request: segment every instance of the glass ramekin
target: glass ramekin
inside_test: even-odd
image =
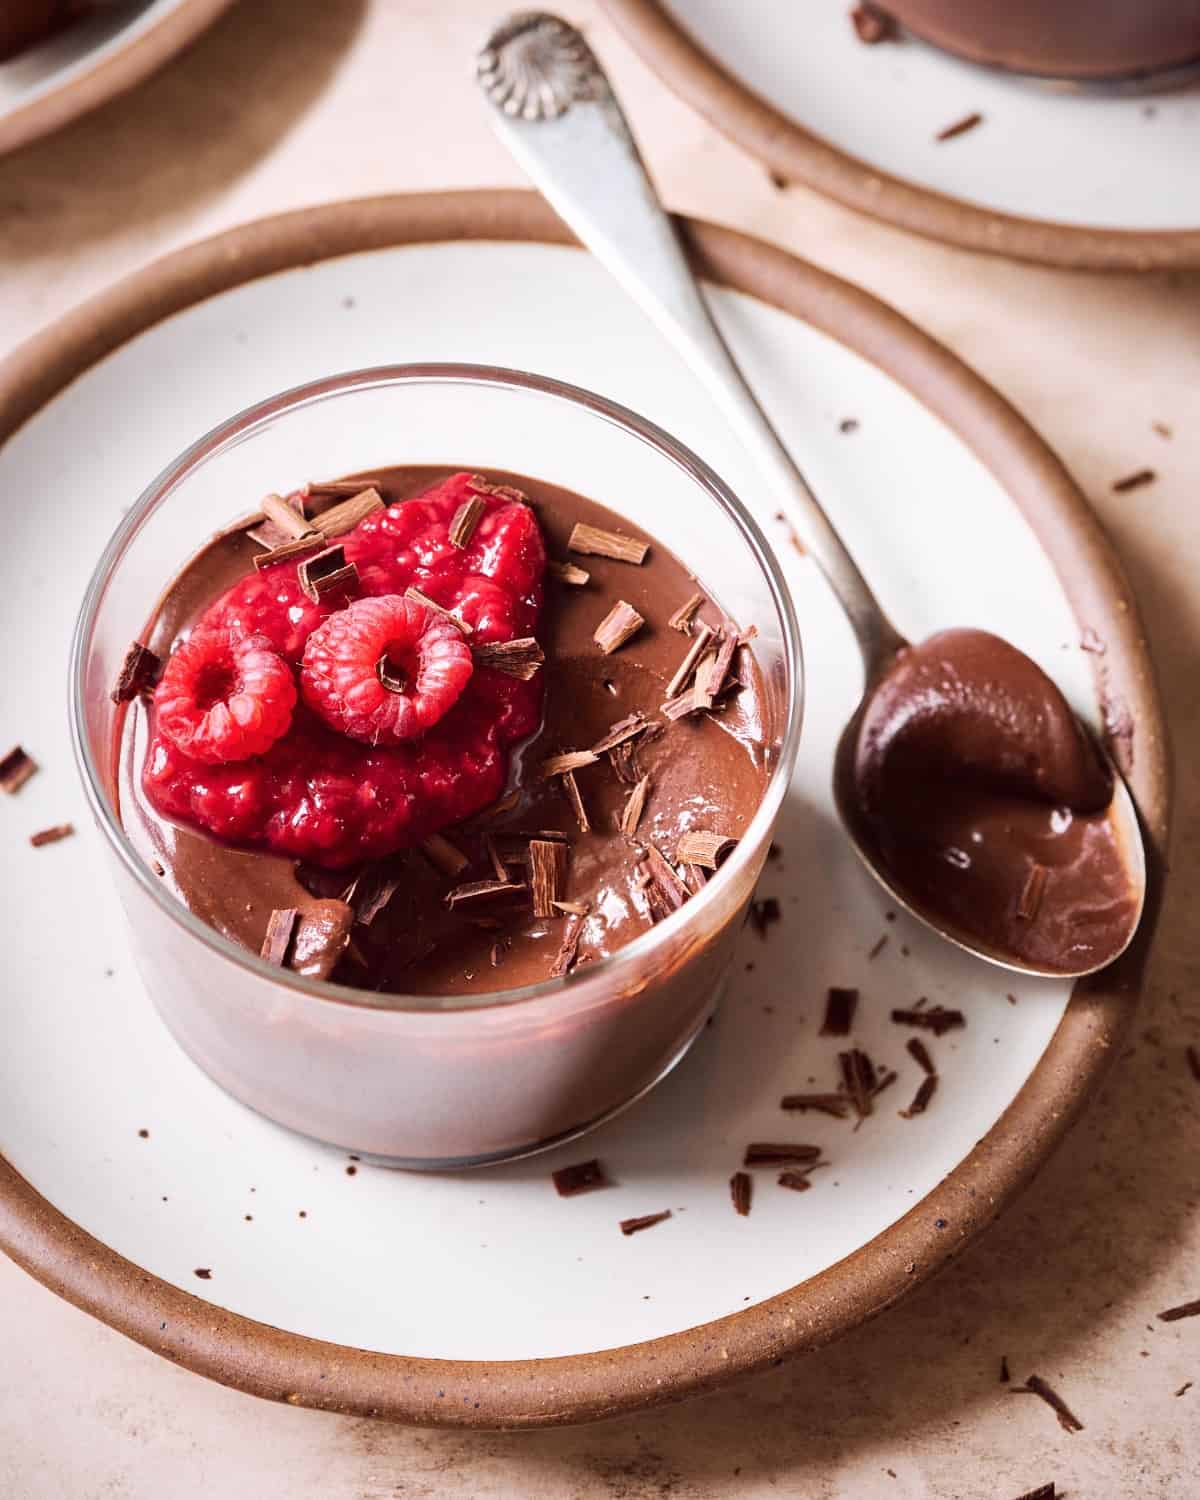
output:
[[[281,1124],[342,1148],[405,1167],[444,1168],[505,1160],[550,1146],[605,1120],[645,1092],[681,1058],[716,1002],[795,762],[802,710],[801,642],[785,583],[763,534],[740,501],[707,465],[657,426],[604,398],[542,376],[466,365],[411,365],[355,371],[293,389],[246,410],[208,433],[158,475],[132,507],[101,557],[82,604],[71,653],[70,716],[75,753],[90,804],[105,836],[146,989],[170,1031],[193,1060],[234,1097]],[[483,997],[384,996],[308,979],[270,965],[202,923],[162,886],[125,834],[117,810],[118,711],[109,696],[130,641],[143,637],[154,602],[175,572],[210,536],[271,491],[286,492],[309,481],[399,462],[518,471],[601,500],[676,553],[736,619],[759,628],[753,649],[765,682],[769,779],[754,820],[715,880],[676,913],[615,954],[566,977]]]

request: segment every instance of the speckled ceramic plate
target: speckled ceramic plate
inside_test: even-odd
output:
[[[527,193],[482,193],[374,200],[265,221],[172,256],[118,286],[19,350],[0,370],[0,485],[7,505],[0,638],[27,646],[6,658],[0,741],[21,740],[44,767],[17,797],[2,799],[6,999],[0,1074],[0,1246],[48,1286],[172,1360],[262,1396],[413,1421],[516,1426],[579,1420],[679,1397],[835,1338],[937,1271],[1002,1209],[1058,1140],[1101,1074],[1134,1007],[1154,910],[1134,951],[1088,984],[1018,983],[895,918],[835,827],[828,788],[833,738],[860,690],[854,643],[818,576],[795,551],[703,391],[540,201]],[[488,1172],[419,1176],[373,1168],[280,1130],[234,1104],[184,1058],[161,1027],[135,974],[97,831],[86,824],[64,727],[68,633],[83,586],[115,521],[157,469],[213,423],[266,394],[338,369],[435,358],[523,366],[605,392],[663,424],[717,466],[780,539],[805,639],[809,700],[800,763],[761,891],[779,899],[783,919],[764,938],[747,929],[723,1011],[680,1068],[646,1100],[578,1145]],[[727,230],[693,224],[688,230],[724,329],[900,627],[915,639],[951,622],[995,628],[1045,663],[1090,720],[1114,724],[1146,822],[1156,880],[1168,812],[1163,728],[1140,626],[1117,562],[1069,476],[1021,418],[955,358],[881,303],[788,255]],[[833,1086],[839,1041],[817,1035],[828,985],[861,988],[855,1040],[900,1075],[866,1123],[780,1113],[783,1092]],[[831,1163],[802,1194],[757,1171],[750,1217],[733,1215],[727,1182],[751,1139],[817,1142]],[[900,1118],[921,1076],[889,1011],[925,996],[966,1011],[967,1027],[932,1043],[942,1084],[924,1117]],[[576,1200],[555,1197],[551,1169],[594,1154],[602,1157],[616,1185]],[[35,851],[26,836],[67,818],[79,824],[76,838]],[[668,1207],[671,1220],[626,1239],[617,1221]],[[636,496],[602,497],[636,512]]]
[[[128,0],[100,9],[47,40],[0,64],[0,154],[9,151],[47,134],[135,85],[180,51],[230,5],[233,0]]]
[[[865,47],[849,22],[850,0],[737,0],[601,0],[620,28],[665,82],[724,132],[787,180],[802,182],[848,205],[911,230],[963,247],[1071,268],[1146,269],[1200,265],[1200,176],[1195,169],[1195,139],[1200,120],[1200,81],[1160,95],[1142,97],[1046,86],[959,61],[912,38]],[[977,112],[984,117],[976,129],[939,143],[939,132]]]

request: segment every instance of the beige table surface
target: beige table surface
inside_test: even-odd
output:
[[[1200,1496],[1200,1319],[1158,1324],[1155,1312],[1200,1295],[1200,1086],[1187,1073],[1183,1045],[1200,1042],[1200,926],[1197,922],[1200,676],[1200,276],[1109,278],[1042,271],[951,252],[876,225],[795,188],[785,190],[663,91],[588,0],[565,0],[612,69],[669,203],[780,242],[884,296],[951,345],[1029,414],[1077,473],[1121,548],[1150,626],[1172,718],[1180,770],[1173,881],[1139,1038],[1082,1124],[1020,1204],[955,1268],[881,1320],[821,1354],[694,1404],[585,1429],[506,1436],[411,1431],[257,1402],[174,1368],[75,1311],[0,1259],[0,1500],[144,1500],[435,1497],[813,1497],[1008,1500],[1051,1478],[1071,1500]],[[468,58],[502,0],[242,0],[206,39],[147,85],[55,138],[0,162],[0,353],[110,281],[169,248],[262,214],[338,197],[394,190],[518,183],[519,174],[490,136],[469,80]],[[1019,1380],[1034,1370],[1055,1384],[1087,1425],[1069,1436],[1040,1401],[1009,1397],[996,1378],[1001,1353]],[[1158,482],[1130,494],[1112,493],[1112,480],[1147,465]]]

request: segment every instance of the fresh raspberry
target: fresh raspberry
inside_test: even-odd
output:
[[[325,621],[307,640],[300,679],[305,701],[330,727],[367,744],[398,744],[423,734],[439,721],[460,697],[473,671],[472,654],[460,630],[445,617],[397,594],[357,600]]]
[[[264,753],[289,730],[298,694],[290,667],[261,634],[242,637],[224,629],[199,628],[170,656],[154,695],[158,730],[191,759],[210,765],[244,761]]]

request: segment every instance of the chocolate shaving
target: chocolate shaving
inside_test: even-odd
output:
[[[786,1095],[780,1100],[780,1108],[786,1111],[806,1112],[810,1110],[825,1114],[835,1118],[844,1118],[849,1111],[850,1101],[844,1094],[832,1093],[802,1093]]]
[[[853,8],[850,13],[850,18],[858,38],[864,45],[875,45],[896,39],[897,35],[896,23],[889,14],[870,3],[861,3]]]
[[[647,853],[647,865],[652,879],[670,910],[678,910],[687,900],[689,893],[657,845],[650,844]]]
[[[277,564],[301,557],[325,545],[325,538],[316,530],[298,539],[285,541],[267,551],[255,555],[252,561],[256,570],[261,571]]]
[[[534,915],[538,917],[552,917],[556,914],[554,904],[559,897],[565,879],[568,853],[566,844],[560,841],[532,840],[529,847],[530,884]]]
[[[405,598],[422,605],[427,609],[453,623],[463,635],[468,637],[473,634],[473,629],[469,624],[451,611],[438,604],[415,587],[409,587],[405,593]]]
[[[1111,486],[1112,491],[1116,493],[1126,493],[1154,483],[1158,477],[1156,471],[1150,468],[1143,468],[1114,481]]]
[[[935,134],[934,140],[940,143],[953,139],[974,129],[983,122],[984,116],[979,112],[972,112],[943,128]]]
[[[212,1275],[211,1268],[201,1267],[194,1269],[194,1275],[198,1278],[204,1280],[210,1280]]]
[[[572,563],[548,560],[546,564],[546,570],[552,577],[565,584],[576,587],[586,586],[590,579],[590,574],[585,570]]]
[[[808,1175],[805,1171],[789,1170],[780,1173],[777,1179],[778,1185],[795,1191],[801,1192],[809,1190],[812,1185]]]
[[[872,1092],[872,1098],[876,1097],[894,1083],[899,1076],[897,1072],[891,1069],[885,1069],[879,1078]]]
[[[619,600],[593,633],[593,640],[604,654],[611,655],[635,635],[646,624],[644,619],[627,601]]]
[[[1035,1489],[1017,1497],[1017,1500],[1056,1500],[1057,1493],[1054,1481],[1039,1486]]]
[[[156,685],[161,669],[161,659],[157,654],[136,640],[130,646],[115,685],[110,696],[113,703],[127,702],[142,694],[149,694]]]
[[[1011,1394],[1034,1394],[1043,1400],[1054,1410],[1060,1426],[1067,1432],[1076,1432],[1084,1430],[1084,1424],[1077,1419],[1060,1396],[1040,1377],[1035,1374],[1030,1376],[1024,1386],[1014,1387]]]
[[[604,736],[591,747],[591,753],[594,757],[611,750],[646,732],[652,726],[641,712],[635,713],[613,724]]]
[[[860,1049],[856,1048],[838,1054],[843,1086],[861,1120],[873,1114],[872,1099],[879,1081],[878,1075],[868,1055]]]
[[[583,928],[584,918],[578,915],[571,915],[566,921],[560,946],[550,971],[551,977],[563,977],[569,972],[576,961]]]
[[[473,535],[484,510],[484,502],[477,495],[469,498],[460,505],[453,516],[448,532],[448,540],[454,547],[465,548]]]
[[[735,652],[739,648],[740,639],[736,625],[726,618],[720,644],[715,661],[708,671],[704,689],[710,699],[717,697],[726,685]]]
[[[965,1027],[966,1023],[963,1012],[956,1009],[947,1009],[939,1004],[930,1008],[894,1009],[891,1013],[891,1019],[893,1023],[932,1031],[938,1037],[953,1029]]]
[[[844,1037],[849,1035],[859,1000],[859,991],[855,988],[845,988],[831,987],[827,993],[826,1008],[823,1022],[819,1034],[825,1036],[837,1036]]]
[[[311,482],[304,488],[308,499],[329,499],[336,500],[355,497],[371,487],[378,488],[383,482],[373,477],[368,478],[351,479],[322,482]]]
[[[561,777],[564,792],[575,816],[580,829],[584,833],[591,832],[591,824],[573,771],[568,770]]]
[[[294,908],[274,909],[271,914],[260,953],[266,961],[276,966],[283,966],[291,943],[299,912]]]
[[[54,825],[33,833],[30,837],[29,841],[32,847],[39,848],[60,841],[73,835],[75,830],[71,823],[67,822],[58,825]]]
[[[313,603],[321,603],[326,597],[355,586],[359,577],[355,565],[346,561],[344,547],[338,543],[298,564],[297,573],[302,591]]]
[[[672,1217],[672,1210],[665,1210],[660,1212],[622,1220],[619,1225],[622,1235],[628,1236],[658,1224]]]
[[[261,504],[263,516],[279,535],[292,542],[312,534],[314,527],[303,513],[302,503],[297,496],[296,503],[277,494],[272,493],[265,496]]]
[[[350,498],[316,516],[311,523],[327,540],[352,530],[368,515],[384,507],[384,500],[373,486],[361,489]]]
[[[670,721],[676,721],[699,710],[693,689],[690,687],[681,693],[663,702],[660,706],[660,710]]]
[[[581,554],[601,556],[641,566],[649,549],[648,545],[617,533],[577,522],[568,541],[568,550]]]
[[[650,775],[644,775],[631,790],[623,808],[620,820],[620,833],[627,838],[631,838],[636,834],[644,809],[651,783]]]
[[[884,933],[877,941],[868,953],[868,960],[873,960],[879,956],[886,946],[888,942],[888,935]]]
[[[657,722],[648,722],[641,733],[633,739],[623,740],[606,753],[617,779],[627,785],[635,785],[644,773],[639,757],[642,748],[665,733],[665,726]]]
[[[925,1112],[938,1086],[938,1077],[936,1073],[930,1073],[922,1080],[914,1097],[907,1109],[899,1111],[900,1117],[906,1119],[910,1119]]]
[[[781,919],[782,914],[780,904],[776,898],[770,897],[750,902],[747,914],[748,920],[760,937],[767,938],[769,927]]]
[[[670,616],[667,623],[669,627],[685,634],[691,634],[693,621],[698,611],[706,601],[706,596],[702,593],[696,592]]]
[[[1024,920],[1033,921],[1036,917],[1042,902],[1049,872],[1047,867],[1035,862],[1031,867],[1018,901],[1017,916]]]
[[[501,856],[495,841],[491,835],[484,835],[484,847],[497,879],[506,881],[510,878],[507,865]]]
[[[38,764],[18,744],[0,760],[0,785],[7,794],[15,794],[38,770]]]
[[[747,1216],[750,1211],[753,1185],[751,1176],[743,1171],[737,1171],[731,1178],[729,1183],[731,1199],[735,1213],[741,1216]]]
[[[555,1170],[552,1174],[552,1180],[558,1196],[569,1197],[611,1185],[599,1160],[593,1159]]]
[[[927,1075],[936,1075],[937,1071],[927,1047],[919,1037],[913,1037],[908,1040],[905,1048]]]
[[[702,623],[666,688],[667,699],[671,700],[681,693],[693,676],[697,665],[709,642],[715,633],[711,627]]]
[[[556,913],[564,915],[572,915],[586,918],[590,911],[590,906],[584,902],[564,900],[555,900],[553,903]]]
[[[495,901],[509,901],[524,895],[528,888],[523,882],[491,879],[463,883],[451,889],[446,896],[446,904],[453,910],[461,906],[474,907],[481,904],[485,906]]]
[[[596,763],[600,757],[592,750],[566,752],[547,758],[539,767],[540,779],[547,780],[570,773]]]
[[[1185,1053],[1192,1076],[1196,1081],[1200,1083],[1200,1050],[1194,1045],[1189,1044],[1185,1049]]]
[[[1001,1356],[999,1375],[999,1381],[1006,1384],[1010,1383],[1011,1379],[1007,1358],[1007,1356]]]
[[[386,909],[401,884],[401,874],[392,867],[381,866],[364,873],[356,882],[345,898],[352,906],[355,922],[368,928],[381,912]],[[432,857],[426,848],[426,854]]]
[[[1171,1308],[1157,1314],[1158,1321],[1172,1322],[1200,1315],[1200,1299],[1196,1299]]]
[[[820,1158],[821,1150],[820,1146],[808,1144],[754,1142],[745,1147],[743,1166],[816,1163]]]
[[[325,900],[317,903],[302,914],[295,929],[288,966],[296,972],[307,977],[323,980],[330,978],[348,946],[355,915],[351,906],[341,900]]]
[[[467,856],[447,838],[436,833],[427,837],[421,844],[422,851],[439,870],[451,877],[456,877],[470,864]]]
[[[536,640],[532,638],[521,638],[515,640],[478,644],[471,649],[475,666],[492,669],[517,680],[530,681],[545,662],[544,652]]]
[[[484,476],[476,474],[471,476],[469,481],[476,493],[492,495],[511,503],[526,505],[530,504],[525,493],[515,486],[504,484],[496,484],[488,480]]]
[[[708,711],[713,708],[715,695],[713,690],[718,657],[718,653],[710,650],[706,652],[697,665],[692,688],[693,702],[697,711]]]
[[[377,678],[386,691],[397,693],[404,693],[408,681],[392,660],[389,655],[385,652],[376,663],[375,670]]]
[[[676,846],[676,860],[681,863],[702,866],[715,870],[735,846],[736,840],[709,830],[697,829],[683,833]]]
[[[707,883],[708,875],[704,867],[694,864],[683,864],[681,878],[691,894],[699,894]]]

